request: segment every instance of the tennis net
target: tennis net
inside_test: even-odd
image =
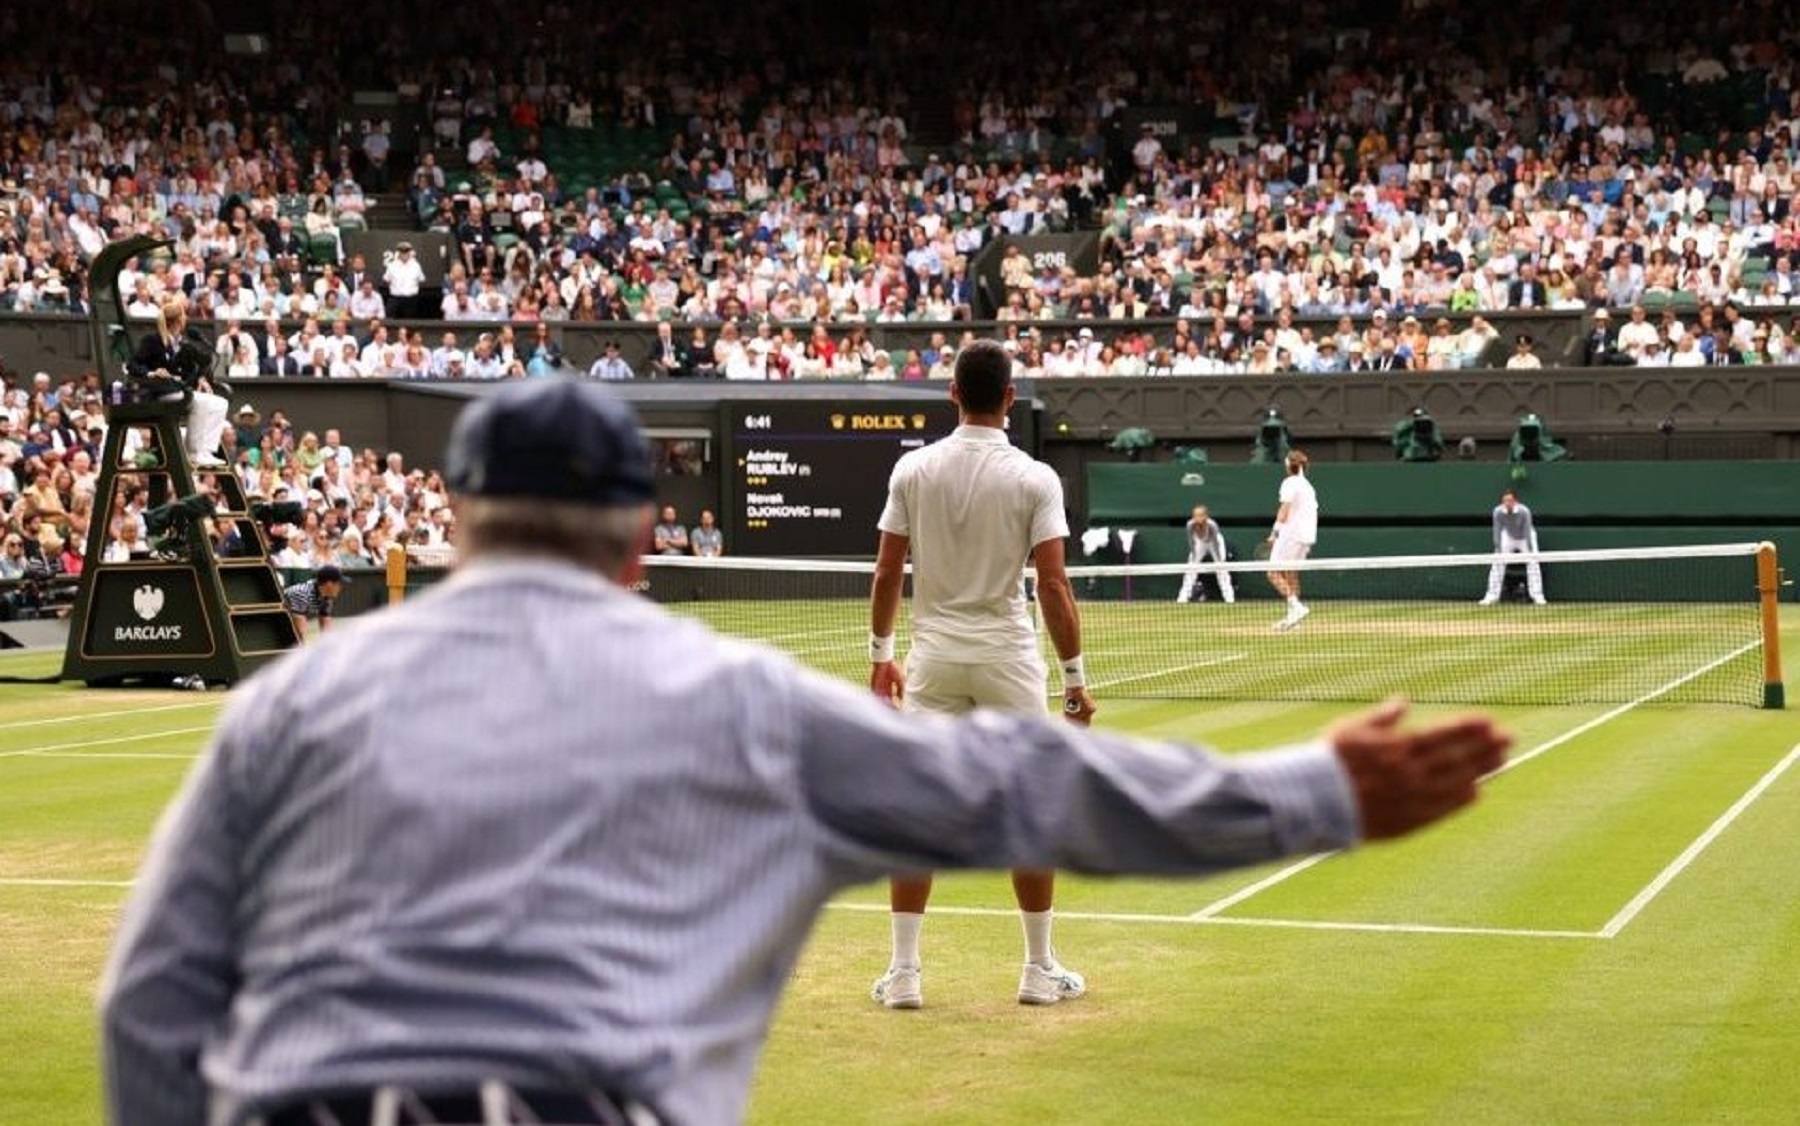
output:
[[[1483,606],[1497,558],[1491,554],[1306,560],[1301,562],[1075,567],[1068,569],[1082,612],[1084,649],[1090,687],[1103,697],[1311,700],[1371,700],[1398,693],[1421,702],[1534,705],[1673,702],[1781,706],[1779,660],[1775,629],[1776,573],[1772,546],[1734,544],[1518,554],[1500,557],[1499,600]],[[773,644],[814,668],[855,681],[865,680],[871,563],[651,556],[641,592],[679,613],[699,618],[721,633]],[[1268,580],[1274,570],[1297,572],[1308,615],[1293,628],[1275,629],[1288,612]],[[1530,602],[1527,568],[1539,566],[1547,605]],[[1177,602],[1189,571],[1196,572],[1192,602]],[[909,634],[904,610],[897,640],[904,655]]]

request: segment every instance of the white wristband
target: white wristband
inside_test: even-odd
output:
[[[895,657],[895,639],[893,635],[883,637],[871,634],[869,643],[870,653],[870,660],[872,664],[879,664],[892,662]]]
[[[1271,530],[1271,537],[1278,537],[1281,533],[1284,527],[1284,523],[1275,523]]]
[[[1078,655],[1061,661],[1061,670],[1063,686],[1065,690],[1085,687],[1085,673],[1083,657]]]

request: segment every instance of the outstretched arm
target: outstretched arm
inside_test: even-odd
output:
[[[907,869],[1049,867],[1102,873],[1193,874],[1400,836],[1474,801],[1481,779],[1501,766],[1510,738],[1484,716],[1436,720],[1411,730],[1401,725],[1406,705],[1397,701],[1348,719],[1315,740],[1265,753],[1223,756],[1201,748],[1149,742],[1099,730],[1087,731],[1026,714],[982,710],[953,721],[931,716],[900,717],[868,705],[838,682],[795,679],[786,671],[771,674],[766,692],[792,701],[804,799],[822,831],[821,846],[841,864],[840,877],[860,879]]]

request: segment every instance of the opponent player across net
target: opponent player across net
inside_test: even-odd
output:
[[[1306,474],[1309,459],[1303,451],[1293,450],[1287,456],[1284,464],[1286,475],[1279,489],[1279,507],[1268,541],[1270,548],[1269,560],[1276,563],[1306,559],[1317,538],[1319,506],[1316,492]],[[1300,600],[1301,585],[1299,572],[1274,570],[1269,573],[1270,582],[1287,603],[1287,614],[1272,627],[1278,631],[1291,630],[1311,612]]]

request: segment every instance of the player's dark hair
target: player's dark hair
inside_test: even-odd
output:
[[[956,356],[953,376],[960,403],[965,411],[982,414],[997,412],[1004,407],[1006,389],[1011,385],[1013,359],[996,340],[983,339],[974,341],[961,350]]]

